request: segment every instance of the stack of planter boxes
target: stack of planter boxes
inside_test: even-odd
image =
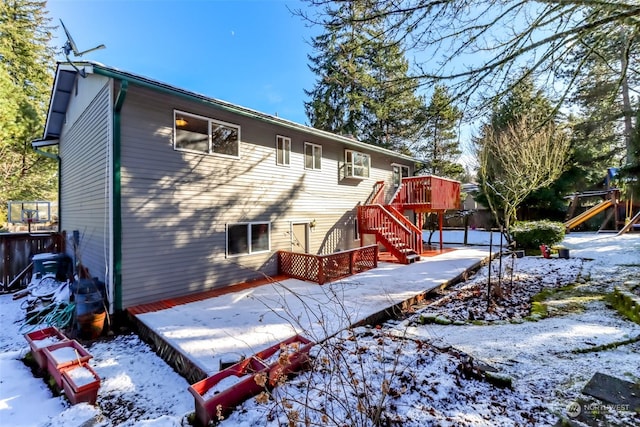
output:
[[[57,344],[68,340],[66,336],[60,332],[56,327],[48,327],[46,328],[25,334],[25,337],[30,346],[32,356],[42,371],[46,370],[47,366],[47,361],[42,350],[46,347],[53,344]]]
[[[87,402],[91,404],[95,404],[100,383],[100,378],[90,366],[88,362],[93,356],[79,343],[75,340],[70,340],[55,327],[48,327],[41,330],[25,334],[25,338],[29,343],[33,357],[42,371],[46,370],[55,381],[58,388],[62,389],[71,403]]]
[[[286,377],[302,369],[309,360],[309,351],[314,343],[302,336],[296,335],[257,353],[209,377],[190,386],[188,390],[194,396],[196,417],[200,424],[206,427],[212,420],[216,421],[231,412],[235,406],[267,389],[276,385]]]

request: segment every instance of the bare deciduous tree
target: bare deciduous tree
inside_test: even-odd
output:
[[[534,191],[549,185],[560,176],[565,165],[569,148],[569,137],[552,122],[540,126],[527,116],[522,116],[501,130],[488,125],[484,128],[483,136],[476,141],[479,164],[479,173],[485,194],[495,195],[497,197],[488,197],[490,208],[497,220],[502,216],[507,232],[511,222],[517,219],[517,210],[521,203]],[[500,200],[500,207],[495,201]]]

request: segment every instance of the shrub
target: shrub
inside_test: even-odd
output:
[[[517,243],[518,247],[526,249],[536,249],[543,244],[551,246],[560,242],[564,239],[565,231],[564,223],[544,220],[542,221],[529,221],[517,222],[511,229],[511,234],[513,238]]]

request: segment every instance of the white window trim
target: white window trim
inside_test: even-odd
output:
[[[368,154],[360,151],[349,149],[345,149],[345,158],[344,156],[345,164],[345,178],[362,179],[360,180],[368,179],[371,175],[371,156]],[[353,174],[354,168],[353,162],[354,154],[365,156],[368,157],[367,176],[358,176]],[[348,162],[347,161],[347,153],[351,153],[351,157],[352,159],[351,163]],[[347,171],[350,169],[347,167],[351,164],[351,169],[352,173],[348,175]]]
[[[402,170],[403,168],[407,170],[407,177],[409,177],[411,172],[410,167],[406,165],[395,163],[391,163],[392,169],[392,181],[394,177],[393,174],[393,168],[397,166],[400,170],[400,183],[396,184],[397,183],[393,182],[394,187],[397,188],[402,181],[403,176],[402,175]]]
[[[209,155],[235,159],[240,159],[241,141],[241,129],[240,125],[222,121],[208,117],[186,112],[179,110],[174,110],[173,127],[173,147],[175,151],[188,152],[203,155]],[[202,120],[208,121],[208,135],[209,151],[207,152],[200,151],[181,148],[176,146],[176,120],[178,115],[186,117],[191,117]],[[237,129],[238,141],[237,140],[238,148],[238,155],[236,156],[219,153],[212,151],[212,135],[211,131],[212,123]]]
[[[281,135],[276,135],[276,165],[281,166],[289,167],[291,164],[291,138]],[[283,152],[287,152],[288,154],[288,158],[289,162],[287,163],[282,163],[278,162],[278,143],[281,138],[283,142],[283,144],[288,145],[288,150],[284,150],[284,148],[283,147]]]
[[[271,222],[265,221],[257,221],[253,222],[247,222],[227,223],[225,226],[225,254],[226,258],[234,258],[244,256],[266,253],[271,252]],[[229,250],[228,246],[229,240],[228,232],[229,226],[233,226],[236,225],[246,225],[248,230],[247,237],[248,241],[249,253],[233,254],[229,254]],[[251,225],[264,225],[265,223],[268,227],[268,250],[252,251],[251,242]]]
[[[322,145],[309,142],[305,142],[304,145],[304,151],[303,155],[304,161],[304,168],[307,170],[314,170],[321,171],[322,169]],[[315,168],[315,157],[313,157],[313,167],[309,168],[307,167],[306,162],[307,150],[307,146],[316,147],[318,147],[320,152],[319,151],[320,161],[320,166],[319,168]]]

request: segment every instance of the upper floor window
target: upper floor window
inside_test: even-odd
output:
[[[174,113],[174,149],[179,150],[209,154],[217,154],[235,157],[239,157],[240,126],[204,117],[182,112],[176,110]]]
[[[276,136],[276,164],[279,165],[286,165],[286,166],[290,165],[291,141],[291,139],[283,136]]]
[[[394,164],[392,165],[393,169],[393,183],[394,187],[396,187],[400,186],[402,178],[404,177],[408,177],[409,175],[409,168],[410,167],[402,165]]]
[[[346,166],[345,175],[346,177],[359,178],[368,178],[370,175],[370,155],[362,153],[357,151],[349,150],[345,150],[345,168]]]
[[[305,142],[305,168],[308,169],[321,170],[322,146],[320,145]]]
[[[251,223],[239,223],[227,225],[227,256],[233,256],[270,251],[270,223],[266,222],[253,222]]]

